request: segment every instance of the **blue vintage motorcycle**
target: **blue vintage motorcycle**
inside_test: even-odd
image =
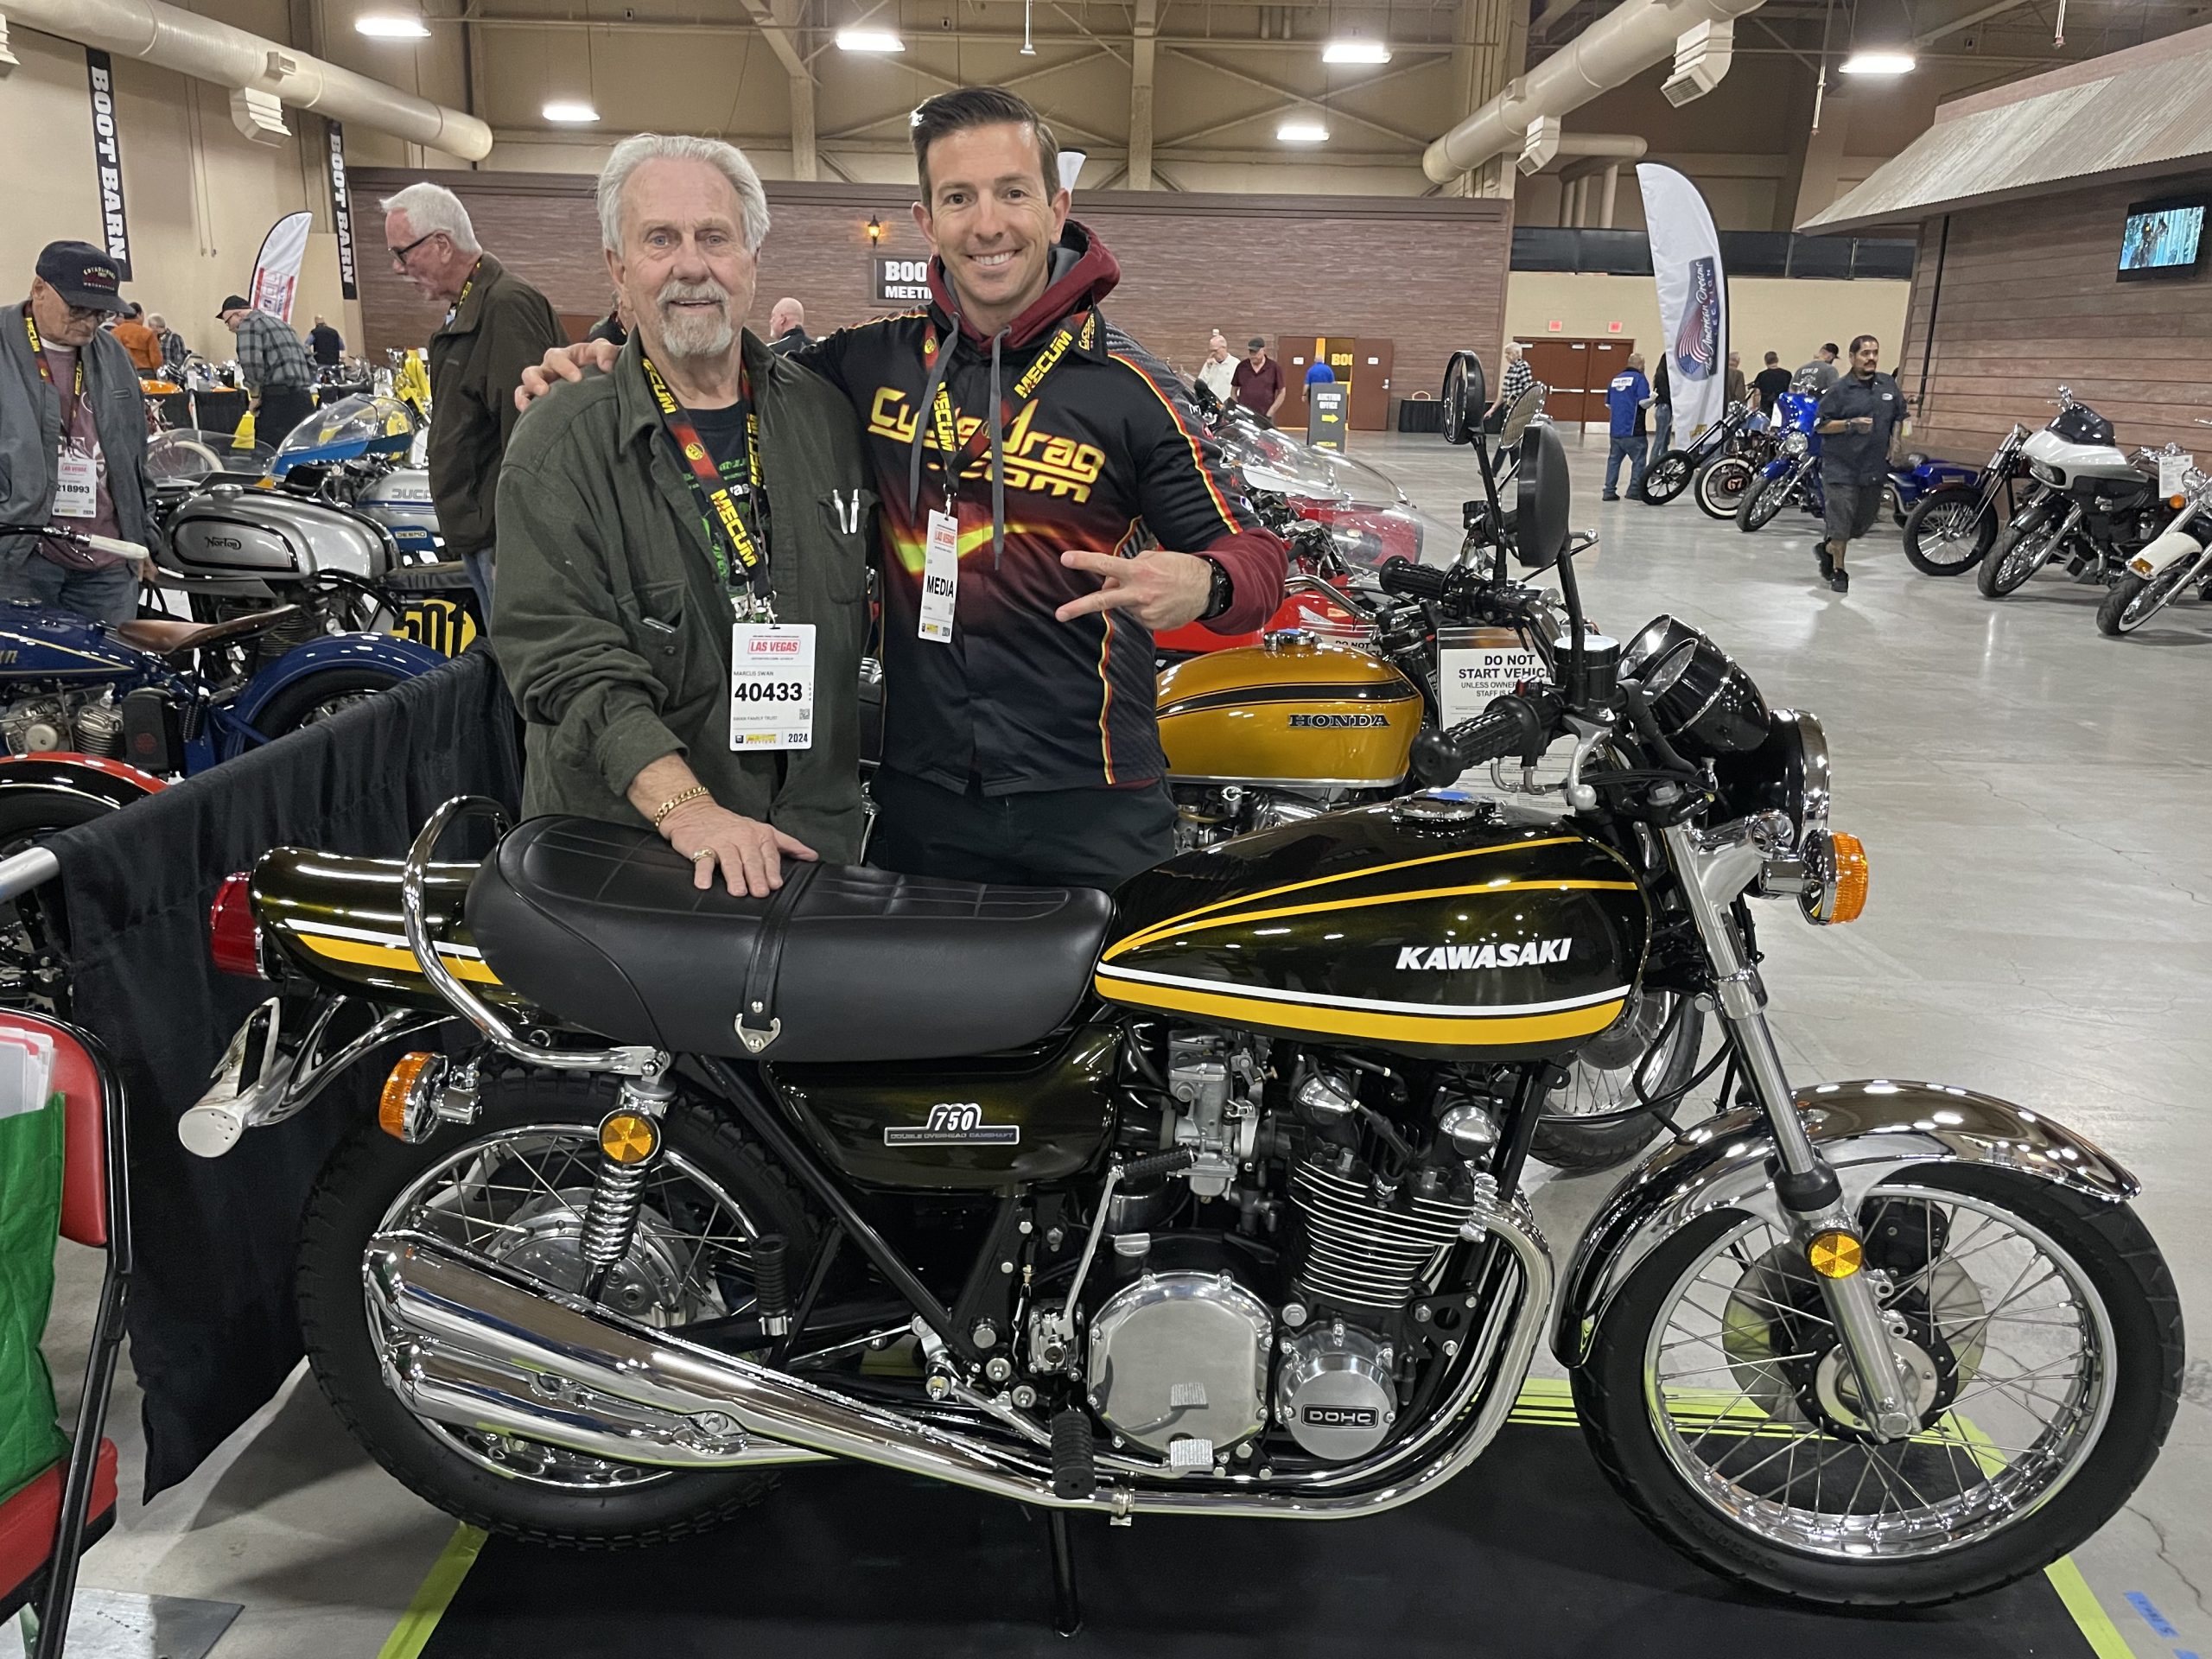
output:
[[[1815,425],[1819,397],[1809,393],[1785,392],[1777,399],[1775,423],[1782,436],[1776,452],[1744,490],[1735,512],[1739,529],[1746,532],[1761,530],[1789,505],[1796,505],[1817,518],[1824,516],[1825,499],[1819,467],[1821,443]],[[1907,465],[1889,469],[1884,486],[1886,506],[1893,520],[1902,525],[1910,512],[1923,497],[1938,489],[1977,480],[1979,469],[1916,454],[1907,457]]]
[[[0,601],[0,857],[22,850],[62,828],[86,822],[332,715],[340,709],[438,665],[445,658],[410,640],[372,633],[327,634],[301,606],[276,606],[211,624],[149,617],[111,626],[26,601]],[[54,997],[62,969],[41,917],[29,907],[0,906],[0,1005]],[[54,526],[0,524],[0,536],[41,534],[89,546],[102,539]]]

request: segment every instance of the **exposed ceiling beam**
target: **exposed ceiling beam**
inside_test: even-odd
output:
[[[1256,121],[1262,121],[1294,109],[1309,107],[1316,101],[1308,98],[1292,96],[1284,101],[1159,142],[1159,148],[1182,151],[1204,139]],[[1425,61],[1397,66],[1362,83],[1363,86],[1370,86],[1427,66]],[[1339,108],[1332,113],[1344,113]]]
[[[1325,101],[1324,96],[1310,94],[1201,55],[1189,48],[1179,46],[1171,48],[1176,55],[1210,71],[1272,93],[1299,106],[1319,106]],[[1401,141],[1426,148],[1427,139],[1361,115],[1338,103],[1330,103],[1330,113]],[[1363,79],[1357,86],[1327,96],[1333,98],[1347,95],[1428,66],[1427,60],[1408,63]],[[1247,116],[1226,124],[1232,125],[1262,117]]]
[[[1920,33],[1914,37],[1914,44],[1918,47],[1929,44],[2029,3],[2029,0],[1996,0],[1995,3],[1986,5],[1933,29]]]
[[[1127,169],[1132,190],[1152,189],[1154,129],[1154,76],[1157,47],[1158,0],[1136,0],[1133,15],[1133,36]]]

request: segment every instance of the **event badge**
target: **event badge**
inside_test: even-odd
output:
[[[1515,630],[1497,627],[1445,628],[1439,632],[1439,690],[1440,718],[1446,728],[1480,715],[1492,699],[1513,693],[1523,682],[1545,678],[1547,671],[1538,653],[1526,645]]]
[[[2186,475],[2194,464],[2194,456],[2185,454],[2161,454],[2158,457],[2159,493],[2162,498],[2176,497],[2186,493]]]
[[[929,512],[925,572],[918,632],[922,639],[950,644],[953,635],[958,576],[958,521],[955,515],[934,509]]]
[[[735,752],[806,750],[812,745],[816,629],[813,624],[733,624],[730,746]]]
[[[97,462],[92,456],[71,453],[66,449],[59,455],[58,480],[54,512],[62,518],[91,518],[97,513]]]

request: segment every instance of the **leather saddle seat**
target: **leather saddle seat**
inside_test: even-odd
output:
[[[1010,887],[909,877],[865,867],[785,862],[784,887],[765,900],[731,895],[720,875],[706,891],[694,887],[692,864],[648,829],[550,816],[526,821],[505,836],[484,863],[469,892],[466,917],[474,944],[499,982],[556,1017],[618,1041],[690,1052],[796,1062],[915,1060],[985,1053],[1032,1044],[1065,1022],[1081,1004],[1113,914],[1110,897],[1095,890]]]
[[[298,605],[283,605],[242,614],[211,625],[162,618],[139,618],[115,625],[111,632],[122,642],[135,648],[167,658],[175,658],[219,645],[232,644],[302,620],[305,613]]]

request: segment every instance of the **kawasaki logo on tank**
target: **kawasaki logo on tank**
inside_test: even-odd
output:
[[[1548,964],[1566,962],[1573,942],[1569,938],[1519,943],[1400,947],[1395,966],[1399,969],[1440,969],[1459,970]]]

